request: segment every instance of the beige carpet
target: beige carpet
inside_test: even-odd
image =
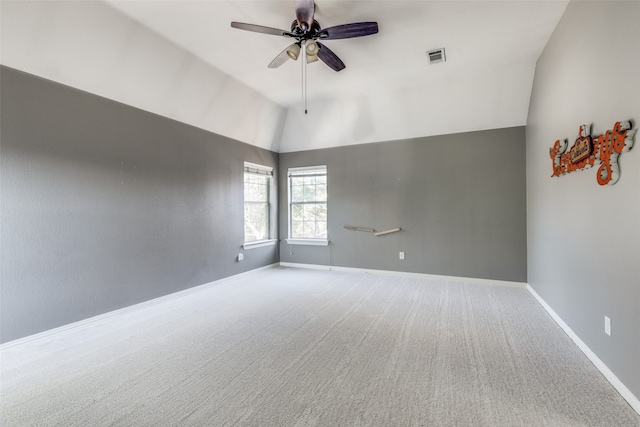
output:
[[[1,352],[0,426],[345,426],[640,426],[640,418],[553,321],[525,289],[396,276],[277,268],[270,268],[112,318],[108,318],[67,334],[4,347]]]

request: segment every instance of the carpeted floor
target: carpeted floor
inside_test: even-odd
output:
[[[3,347],[0,353],[1,373],[0,426],[175,426],[640,426],[639,417],[525,289],[410,277],[284,268],[270,268],[137,310],[132,310],[62,335]]]

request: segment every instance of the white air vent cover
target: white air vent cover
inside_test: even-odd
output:
[[[429,63],[432,64],[440,62],[446,62],[445,51],[444,47],[439,49],[434,50],[427,52],[427,54],[429,59]]]

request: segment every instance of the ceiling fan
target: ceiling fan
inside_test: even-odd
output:
[[[231,22],[231,27],[239,29],[272,35],[288,37],[296,41],[285,49],[269,64],[269,68],[276,68],[282,65],[289,59],[297,60],[301,52],[305,58],[302,64],[315,62],[319,59],[335,71],[340,71],[346,67],[338,56],[319,40],[330,40],[361,37],[378,33],[378,22],[360,22],[340,25],[323,29],[314,18],[315,6],[314,0],[294,0],[296,19],[292,23],[290,31],[246,23]]]

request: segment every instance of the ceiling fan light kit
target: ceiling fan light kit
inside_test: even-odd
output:
[[[323,29],[314,18],[315,10],[315,0],[294,0],[296,20],[294,20],[289,31],[247,23],[231,22],[231,27],[238,29],[271,35],[282,36],[295,39],[295,43],[286,48],[267,66],[271,68],[277,68],[289,59],[297,60],[300,55],[302,45],[304,45],[305,60],[302,61],[304,75],[306,63],[312,63],[320,60],[336,72],[340,71],[346,67],[337,55],[325,45],[317,41],[362,37],[378,33],[378,22],[359,22],[340,25]],[[306,104],[306,90],[302,90],[305,94],[305,106]]]

